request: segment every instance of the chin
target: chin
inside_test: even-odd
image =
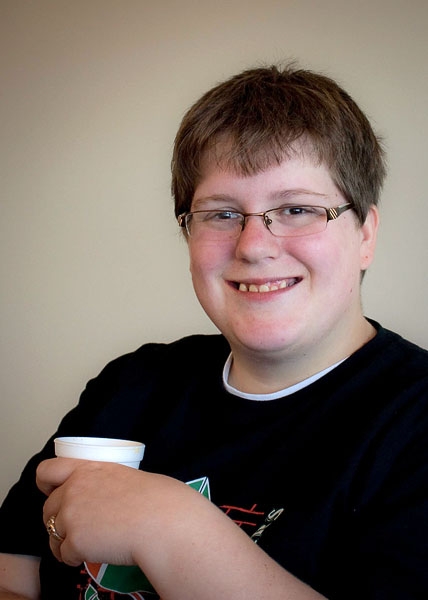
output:
[[[255,336],[247,335],[235,335],[231,341],[231,346],[233,347],[237,344],[241,349],[245,349],[251,352],[266,354],[273,354],[280,353],[287,350],[287,348],[295,347],[295,339],[290,337],[266,336],[266,334]]]

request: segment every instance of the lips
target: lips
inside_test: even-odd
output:
[[[246,283],[242,282],[237,285],[237,289],[242,292],[259,293],[264,293],[271,292],[290,287],[296,284],[300,280],[297,278],[291,278],[287,279],[269,282],[265,282],[259,285],[254,283]]]

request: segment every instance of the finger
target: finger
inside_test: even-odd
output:
[[[61,544],[63,543],[56,540],[51,536],[49,541],[49,545],[52,552],[54,556],[59,562],[63,562],[61,554]]]
[[[43,521],[49,533],[48,523],[49,519],[53,516],[55,520],[55,527],[60,536],[64,538],[65,534],[64,527],[62,529],[58,524],[58,514],[60,510],[62,499],[62,488],[54,490],[48,497],[44,504],[42,514]]]
[[[49,539],[49,546],[55,558],[59,561],[71,566],[78,566],[82,563],[84,559],[75,547],[71,544],[67,538],[67,533],[64,521],[61,515],[61,511],[57,514],[53,513],[55,505],[58,504],[57,499],[57,495],[60,490],[57,490],[46,500],[43,512],[43,518]]]
[[[67,544],[67,541],[59,542],[55,540],[51,537],[49,544],[52,552],[56,559],[60,562],[64,563],[69,566],[73,567],[77,567],[83,563],[84,559],[78,554],[70,548],[70,544]]]
[[[49,496],[52,492],[55,489],[64,483],[73,472],[77,465],[81,463],[81,460],[64,458],[54,458],[42,461],[38,466],[36,472],[36,483],[38,487],[45,495]]]
[[[62,535],[60,527],[58,524],[57,516],[52,514],[51,516],[47,518],[44,515],[45,526],[47,530],[47,534],[49,535],[49,544],[50,548],[56,559],[62,562],[61,551],[61,546],[65,539],[65,533]]]

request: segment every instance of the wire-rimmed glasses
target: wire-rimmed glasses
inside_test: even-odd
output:
[[[244,213],[227,209],[219,210],[201,210],[185,212],[179,215],[177,219],[180,227],[185,227],[189,237],[198,238],[214,241],[225,241],[238,238],[245,226],[247,218],[255,216],[261,217],[266,227],[276,237],[293,237],[304,236],[319,233],[326,229],[328,222],[336,219],[342,214],[353,207],[353,203],[347,203],[331,208],[308,205],[288,205],[257,213]]]

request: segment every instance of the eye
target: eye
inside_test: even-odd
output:
[[[284,213],[286,214],[293,215],[303,215],[307,213],[307,212],[311,212],[311,207],[303,206],[293,206],[289,207],[285,207],[284,209]]]
[[[292,206],[285,206],[278,209],[278,215],[286,217],[292,217],[307,216],[318,215],[322,214],[323,210],[322,208],[316,206],[302,205],[294,205]]]
[[[232,211],[211,211],[207,212],[207,220],[222,221],[226,221],[239,219],[241,216],[240,214]]]

